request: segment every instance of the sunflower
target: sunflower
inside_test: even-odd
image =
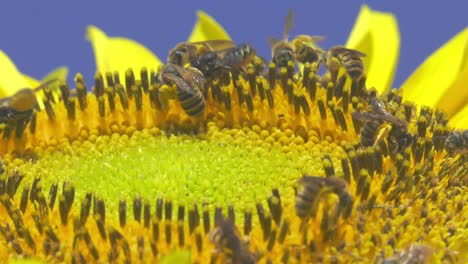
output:
[[[210,79],[207,92],[203,96],[205,107],[202,116],[189,116],[179,101],[169,97],[162,101],[162,93],[175,87],[155,81],[161,61],[139,43],[128,39],[109,37],[97,27],[89,26],[87,37],[93,44],[98,69],[92,86],[85,83],[83,76],[76,74],[72,88],[64,81],[59,81],[60,99],[49,96],[42,98],[45,110],[35,112],[27,123],[22,120],[5,125],[0,145],[3,166],[0,182],[1,260],[28,259],[51,262],[151,262],[158,259],[161,263],[208,262],[250,263],[255,262],[367,262],[384,260],[466,262],[468,219],[466,213],[468,173],[465,153],[454,152],[445,142],[448,137],[459,134],[450,127],[466,128],[466,89],[459,88],[466,82],[466,55],[466,29],[436,52],[406,81],[401,90],[390,89],[399,45],[397,24],[392,15],[373,11],[363,6],[347,46],[366,53],[367,74],[358,79],[350,77],[342,66],[337,72],[337,77],[326,79],[318,75],[318,62],[306,63],[297,75],[291,65],[278,69],[274,63],[265,65],[261,59],[254,59],[240,76],[231,71],[227,77]],[[203,12],[198,12],[199,18],[189,41],[230,38],[218,23]],[[407,130],[393,122],[381,121],[360,123],[355,113],[369,114],[373,105],[364,99],[378,96],[393,120],[409,124]],[[362,127],[379,124],[382,140],[369,147],[362,147]],[[438,96],[418,101],[419,86],[428,90],[423,94]],[[457,69],[440,66],[460,59]],[[409,135],[413,140],[404,146],[401,135]],[[463,94],[447,106],[454,93]],[[433,72],[440,69],[444,78]]]

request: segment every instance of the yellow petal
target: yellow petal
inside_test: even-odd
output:
[[[465,106],[458,112],[449,120],[449,125],[455,128],[464,129],[468,129],[468,106],[466,103]]]
[[[436,108],[442,109],[451,117],[464,107],[468,105],[468,67],[466,67],[459,75],[457,80],[451,85],[449,89],[447,89],[437,104]]]
[[[30,88],[37,87],[40,85],[40,81],[39,81],[32,77],[28,75],[23,73],[22,75],[24,79],[25,79],[28,84],[27,88],[28,87],[32,87]]]
[[[224,40],[232,40],[228,34],[218,22],[206,13],[202,11],[197,11],[197,15],[198,19],[193,29],[188,41],[190,42],[194,42],[210,40],[215,40],[219,39]]]
[[[392,84],[398,60],[400,41],[400,35],[396,18],[390,13],[379,12],[371,10],[367,5],[363,5],[348,40],[346,47],[361,51],[367,55],[364,60],[367,78],[366,83],[367,87],[375,87],[379,92],[384,93],[388,91]]]
[[[468,27],[467,27],[437,50],[422,63],[418,68],[404,83],[401,88],[404,97],[417,103],[440,108],[450,112],[448,114],[454,114],[457,110],[466,105],[468,94],[466,85],[468,84],[465,70],[468,66]],[[460,78],[464,78],[459,85],[455,85],[456,80]]]
[[[15,65],[5,53],[0,49],[0,66],[1,70],[0,79],[0,98],[6,97],[11,95],[23,88],[28,87],[28,83],[22,75],[18,70]]]
[[[150,50],[141,44],[133,40],[121,37],[109,37],[101,30],[95,26],[88,26],[86,37],[92,44],[96,61],[96,67],[98,71],[105,72],[112,71],[110,72],[118,71],[121,77],[129,67],[136,71],[140,71],[141,67],[146,67],[149,69],[157,69],[162,63]]]

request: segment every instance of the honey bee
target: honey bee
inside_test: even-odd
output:
[[[372,97],[369,103],[371,107],[371,112],[357,112],[353,113],[353,118],[364,121],[364,124],[360,134],[361,145],[366,147],[370,146],[375,147],[386,138],[393,146],[393,153],[400,153],[413,143],[413,136],[408,131],[408,123],[403,119],[396,117],[385,110],[385,104],[377,98]]]
[[[289,33],[294,25],[294,15],[291,9],[286,16],[285,25],[283,33],[283,39],[273,38],[269,38],[268,41],[272,49],[272,61],[279,67],[287,67],[290,60],[291,61],[297,61],[301,63],[319,61],[324,52],[320,49],[313,46],[312,44],[316,42],[320,41],[324,38],[320,36],[298,35],[289,43]]]
[[[464,130],[462,131],[454,131],[450,133],[447,137],[444,142],[444,145],[450,155],[455,155],[459,153],[463,155],[464,155],[468,154],[468,130]]]
[[[205,99],[202,93],[206,81],[202,73],[194,68],[186,68],[173,64],[168,64],[163,67],[158,75],[158,81],[162,84],[174,84],[176,87],[176,91],[168,90],[162,91],[159,96],[159,100],[165,100],[168,98],[177,98],[177,99],[187,115],[194,117],[199,116],[205,111]]]
[[[248,244],[241,239],[240,233],[230,218],[223,218],[215,229],[211,230],[208,235],[208,239],[214,244],[218,252],[226,254],[231,262],[227,263],[255,263],[256,258],[253,253],[249,251]]]
[[[330,73],[332,80],[336,79],[339,69],[343,66],[350,77],[354,80],[360,80],[364,73],[364,66],[362,58],[366,56],[365,54],[353,49],[349,49],[343,46],[335,46],[327,51],[324,57],[324,62],[326,67]]]
[[[229,40],[207,40],[209,41],[193,42],[182,42],[177,44],[169,53],[167,60],[167,64],[175,64],[180,66],[184,66],[189,63],[196,58],[208,52],[218,51],[234,47],[235,46],[233,42]]]
[[[239,69],[253,61],[256,55],[256,51],[251,45],[247,44],[241,44],[230,48],[218,51],[211,51],[201,55],[190,61],[191,66],[201,71],[206,78],[213,78],[217,76],[224,71],[228,71],[234,69]]]
[[[332,192],[339,196],[339,201],[338,208],[340,211],[348,209],[352,204],[352,198],[347,189],[347,183],[341,178],[334,176],[324,177],[304,175],[298,182],[298,188],[296,194],[295,203],[296,213],[300,218],[305,219],[315,216],[318,204],[322,195],[326,193]]]
[[[26,122],[30,120],[34,111],[34,110],[38,103],[36,95],[36,92],[48,86],[52,83],[56,81],[56,79],[52,79],[43,83],[39,86],[33,89],[27,88],[22,89],[10,97],[4,98],[0,100],[0,124],[4,124],[21,120]]]

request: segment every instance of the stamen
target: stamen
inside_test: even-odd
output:
[[[133,201],[133,208],[134,220],[140,223],[141,221],[142,204],[142,200],[141,197],[135,197]]]
[[[123,228],[125,227],[126,223],[126,199],[125,201],[124,199],[119,201],[119,219],[120,227]]]

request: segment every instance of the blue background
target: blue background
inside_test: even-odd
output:
[[[219,21],[236,42],[249,42],[257,48],[259,54],[269,59],[270,51],[266,39],[270,36],[281,37],[286,13],[291,7],[294,11],[296,24],[290,35],[302,34],[323,35],[328,37],[321,45],[327,47],[345,43],[357,16],[362,2],[354,1],[299,1],[295,2],[277,1],[177,1],[161,3],[154,1],[67,1],[53,0],[55,1],[13,1],[3,2],[0,6],[0,49],[7,53],[21,71],[39,79],[52,69],[61,65],[67,65],[70,70],[69,81],[77,71],[83,73],[89,83],[96,69],[91,44],[85,40],[86,25],[93,24],[104,30],[108,35],[129,37],[143,44],[165,61],[167,52],[178,42],[186,40],[196,19],[196,9],[202,9]],[[457,33],[468,26],[468,1],[365,1],[372,9],[395,13],[398,20],[401,34],[401,48],[399,64],[395,79],[394,86],[399,86],[426,57]]]

